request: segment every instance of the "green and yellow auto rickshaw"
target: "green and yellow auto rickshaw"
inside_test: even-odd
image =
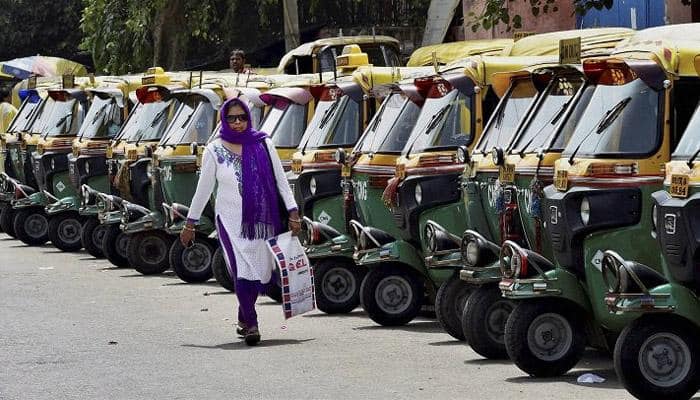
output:
[[[93,201],[97,203],[98,218],[102,224],[109,225],[103,237],[103,252],[106,258],[116,266],[130,266],[146,271],[156,268],[167,268],[169,249],[173,239],[163,232],[155,231],[148,238],[144,237],[129,251],[129,245],[133,236],[123,232],[120,228],[124,208],[145,207],[149,203],[152,193],[149,189],[151,183],[149,175],[140,173],[147,170],[154,150],[174,116],[181,102],[180,94],[184,95],[191,83],[192,77],[185,74],[166,74],[160,66],[149,70],[142,80],[142,86],[135,90],[138,103],[118,134],[106,151],[108,177],[110,185],[110,194],[98,192],[88,186],[84,186],[82,199],[87,200],[86,205]],[[87,213],[91,207],[83,207]],[[130,179],[136,175],[141,179]]]
[[[79,209],[82,184],[89,185],[97,190],[104,191],[108,189],[105,152],[110,140],[115,137],[127,115],[129,110],[128,95],[141,82],[140,77],[100,77],[99,87],[86,91],[91,103],[75,139],[73,139],[71,153],[67,154],[67,145],[53,141],[38,144],[43,151],[42,161],[43,167],[43,179],[48,189],[45,193],[49,203],[46,207],[46,212],[49,218],[49,238],[55,247],[64,251],[76,251],[84,247],[94,256],[102,257],[100,235],[105,229],[98,230],[98,234],[93,237],[94,229],[101,226],[96,218],[80,216]],[[87,225],[87,235],[83,235],[83,225]],[[84,246],[83,239],[89,239]]]
[[[554,184],[543,189],[542,219],[553,253],[552,261],[512,241],[505,241],[499,256],[503,278],[499,286],[504,296],[517,304],[505,325],[505,343],[508,354],[519,368],[533,376],[551,376],[565,373],[581,359],[586,344],[610,350],[616,337],[635,316],[627,314],[610,314],[605,299],[606,286],[600,269],[604,251],[612,248],[619,254],[650,266],[662,266],[661,249],[652,234],[651,194],[661,188],[663,177],[661,169],[675,147],[697,103],[700,84],[692,63],[700,52],[700,42],[687,40],[698,36],[698,24],[651,28],[624,42],[608,57],[585,60],[582,65],[587,79],[597,85],[588,106],[582,114],[559,160],[555,161]]]

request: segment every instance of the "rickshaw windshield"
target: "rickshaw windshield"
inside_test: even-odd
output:
[[[700,104],[699,104],[692,116],[673,154],[672,159],[687,160],[694,156],[700,149]]]
[[[30,127],[35,115],[35,110],[39,111],[42,101],[38,96],[29,96],[22,104],[18,112],[11,122],[11,123],[7,130],[8,133],[26,131]]]
[[[639,78],[625,84],[616,86],[598,85],[586,109],[580,119],[569,142],[564,150],[563,155],[572,154],[593,157],[597,156],[636,155],[648,154],[657,148],[660,139],[659,130],[659,105],[661,93],[653,90]]]
[[[558,134],[555,130],[557,124],[564,114],[572,99],[584,83],[583,77],[579,76],[556,76],[547,89],[544,96],[524,131],[517,138],[512,148],[511,152],[516,153],[524,152],[529,153],[534,152],[546,145],[551,141],[553,135]]]
[[[261,126],[264,115],[264,108],[259,106],[254,105],[250,103],[247,103],[250,111],[252,121],[252,125],[253,129],[259,130],[260,125]]]
[[[304,134],[304,147],[308,149],[315,149],[323,147],[335,147],[349,145],[353,145],[357,138],[359,127],[359,104],[352,100],[347,96],[343,96],[333,101],[323,101],[318,103],[315,113]]]
[[[264,119],[260,130],[266,133],[270,136],[275,147],[296,148],[300,142],[306,126],[306,105],[302,105],[290,102],[282,101],[277,101],[268,112]]]
[[[215,119],[216,111],[210,103],[202,101],[195,106],[188,103],[182,103],[175,117],[170,124],[161,142],[161,145],[170,145],[174,146],[183,144],[198,143],[205,143],[210,136],[215,123]]]
[[[498,108],[491,118],[479,144],[477,150],[483,153],[496,147],[505,148],[507,147],[521,120],[527,112],[535,99],[538,92],[530,79],[518,79],[512,83],[511,87],[499,104]]]
[[[78,135],[80,139],[104,139],[113,138],[118,132],[123,121],[122,116],[122,110],[117,103],[115,98],[110,96],[105,98],[95,96],[82,124],[79,131]]]
[[[402,93],[391,93],[384,101],[380,110],[375,116],[363,135],[360,143],[356,146],[357,151],[364,153],[400,153],[410,136],[411,131],[419,116],[420,112],[420,107],[410,100]]]
[[[56,101],[48,118],[44,122],[41,127],[41,133],[49,137],[68,135],[74,136],[79,126],[79,124],[74,123],[74,119],[81,121],[80,115],[83,111],[82,108],[76,99],[69,99],[65,101]]]
[[[124,134],[128,142],[155,140],[161,138],[167,126],[168,114],[171,106],[175,100],[171,99],[166,101],[161,101],[143,104],[136,110],[138,113],[133,115],[123,129],[126,130]]]
[[[426,100],[419,117],[408,141],[407,154],[428,151],[454,148],[461,145],[466,145],[470,143],[472,138],[472,119],[471,114],[472,98],[456,90],[454,90],[443,97],[435,99],[430,98]]]

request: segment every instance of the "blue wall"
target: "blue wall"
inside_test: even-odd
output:
[[[592,9],[583,17],[577,16],[577,27],[589,28],[596,27],[611,27],[615,26],[642,29],[655,26],[664,25],[665,0],[615,0],[613,6],[610,10],[606,9],[600,10]],[[632,23],[632,15],[636,13],[636,25]]]

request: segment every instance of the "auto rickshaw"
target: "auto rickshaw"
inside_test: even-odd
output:
[[[44,112],[40,120],[33,124],[31,135],[25,134],[21,143],[25,144],[26,150],[25,172],[24,177],[27,182],[36,182],[36,191],[32,186],[20,185],[12,204],[15,214],[13,225],[14,232],[18,239],[31,246],[40,245],[51,239],[50,234],[51,228],[45,208],[50,202],[50,197],[70,190],[70,182],[67,173],[62,173],[67,167],[67,155],[70,151],[73,138],[77,135],[90,103],[86,88],[95,85],[94,81],[87,78],[78,78],[76,82],[71,77],[64,80],[63,89],[48,90],[51,105],[47,100],[46,107],[52,107]],[[27,170],[29,163],[33,170]]]
[[[325,38],[303,44],[284,55],[277,68],[277,73],[293,75],[306,74],[316,74],[333,71],[337,68],[336,58],[341,55],[346,45],[353,45],[360,49],[362,53],[367,55],[367,63],[380,67],[397,67],[401,65],[399,43],[397,39],[387,36],[376,35],[374,36],[349,36]]]
[[[700,312],[698,266],[698,244],[700,240],[696,227],[700,224],[697,211],[700,197],[700,171],[695,162],[699,149],[698,140],[700,136],[700,105],[695,112],[665,169],[664,189],[652,194],[652,235],[659,243],[663,256],[662,265],[650,266],[622,257],[617,251],[608,250],[603,253],[602,266],[603,277],[608,289],[605,301],[612,313],[632,315],[636,318],[625,327],[617,340],[614,350],[614,364],[616,373],[627,390],[639,399],[689,399],[700,389],[700,374],[698,370],[698,336],[700,332]],[[696,65],[700,72],[700,65],[696,59]]]
[[[416,78],[435,75],[435,64],[432,68],[403,68],[399,70],[403,84],[399,86],[393,84],[388,87],[379,86],[365,89],[376,91],[389,91],[388,95],[374,95],[374,97],[385,97],[386,104],[379,109],[378,114],[368,126],[351,154],[347,155],[341,149],[336,157],[343,166],[343,188],[345,220],[349,221],[358,212],[363,216],[355,216],[364,224],[372,224],[377,221],[377,216],[386,214],[386,220],[393,220],[389,212],[382,203],[381,196],[388,179],[393,176],[395,164],[415,122],[424,99],[413,83]],[[348,312],[359,304],[359,289],[366,269],[356,266],[353,257],[355,243],[350,235],[341,233],[319,221],[313,221],[306,217],[307,254],[314,262],[317,306],[320,310],[331,313]],[[431,60],[437,64],[454,59],[458,53],[463,57],[470,55],[499,53],[511,40],[467,41],[426,47],[422,54],[431,49]],[[376,199],[378,206],[365,198],[359,203],[370,209],[364,210],[355,210],[353,187],[357,184],[359,175],[358,195]],[[429,64],[428,59],[418,54],[420,49],[413,53],[416,58],[415,64]],[[363,74],[366,68],[361,67],[355,74]],[[360,78],[359,82],[369,82],[369,78]],[[430,85],[424,83],[421,88],[427,90]]]
[[[653,28],[641,32],[615,49],[611,56],[585,60],[582,67],[586,76],[596,87],[588,106],[582,114],[559,160],[555,161],[554,184],[544,188],[542,214],[554,256],[553,261],[512,241],[504,242],[499,256],[503,278],[499,286],[504,296],[517,304],[505,325],[505,344],[509,356],[519,368],[533,376],[552,376],[565,373],[581,359],[586,345],[610,350],[617,336],[635,315],[609,313],[601,269],[604,251],[613,247],[616,252],[646,265],[661,266],[661,249],[652,235],[651,194],[661,188],[663,177],[661,169],[675,147],[697,103],[700,84],[693,66],[694,59],[700,52],[700,42],[687,40],[698,36],[698,24]]]
[[[66,154],[66,146],[58,147],[51,143],[43,144],[43,180],[54,182],[49,187],[56,190],[47,190],[45,194],[50,204],[46,206],[46,212],[49,218],[49,238],[55,247],[64,251],[76,251],[84,247],[95,257],[102,257],[101,244],[101,237],[104,233],[104,229],[96,218],[87,218],[79,214],[81,187],[84,183],[99,191],[107,191],[108,187],[105,152],[110,140],[114,138],[128,115],[128,95],[141,81],[140,77],[101,77],[99,87],[87,90],[91,103],[77,136],[73,141],[71,154]],[[87,226],[87,234],[83,234],[83,226]],[[98,233],[93,236],[96,228]]]
[[[455,62],[471,55],[481,54],[482,55],[503,55],[504,49],[512,47],[513,39],[500,39],[468,40],[431,45],[418,48],[411,55],[405,66],[410,67],[431,66],[435,64],[439,66],[444,66]]]
[[[148,70],[142,81],[142,86],[136,89],[137,105],[106,152],[108,177],[110,184],[110,194],[100,193],[86,185],[83,189],[83,199],[97,203],[98,218],[103,225],[109,225],[103,237],[103,252],[106,258],[115,265],[124,267],[130,265],[138,270],[148,270],[156,267],[161,268],[168,263],[168,252],[173,239],[163,232],[153,230],[153,235],[140,234],[139,240],[129,248],[132,238],[136,236],[122,232],[120,225],[124,208],[136,212],[136,207],[146,207],[150,199],[149,194],[150,178],[141,172],[148,170],[153,152],[181,103],[181,95],[185,95],[193,78],[184,74],[166,74],[160,66]],[[131,176],[140,176],[139,180],[131,179]],[[84,211],[89,213],[90,207],[83,207]]]
[[[354,179],[355,201],[358,212],[367,222],[351,221],[352,231],[356,244],[354,257],[357,264],[370,269],[360,289],[362,306],[374,321],[383,325],[400,325],[411,321],[420,311],[427,293],[427,303],[432,303],[437,289],[433,279],[444,280],[442,276],[431,276],[426,269],[421,252],[419,227],[426,222],[422,218],[434,218],[430,211],[455,207],[452,211],[444,213],[449,218],[439,219],[440,223],[456,231],[463,230],[456,215],[462,214],[457,203],[460,195],[451,188],[458,189],[456,181],[465,164],[454,159],[454,147],[471,145],[477,141],[482,130],[484,118],[491,114],[498,99],[490,88],[490,81],[481,79],[495,71],[521,68],[523,63],[532,63],[541,58],[518,59],[507,57],[474,56],[443,70],[441,74],[415,80],[415,84],[426,98],[417,121],[403,147],[395,167],[393,176],[383,177],[386,188],[374,189],[371,196],[357,193],[369,192],[371,180],[377,178],[371,174],[360,174]],[[420,182],[430,188],[424,194]],[[391,208],[386,210],[385,202],[389,203]]]
[[[471,180],[465,174],[463,195],[470,227],[462,236],[461,252],[463,266],[459,276],[462,282],[447,281],[443,292],[445,304],[455,304],[450,294],[470,290],[469,299],[459,319],[464,337],[476,353],[488,358],[507,358],[503,334],[508,315],[514,306],[513,302],[502,297],[498,286],[501,276],[498,254],[503,240],[512,240],[524,247],[534,249],[546,257],[551,257],[551,247],[545,237],[541,213],[542,188],[551,183],[554,160],[558,158],[582,112],[588,104],[595,85],[586,81],[580,66],[580,59],[609,54],[616,42],[630,36],[630,30],[591,29],[582,31],[543,35],[551,38],[559,36],[564,53],[578,55],[565,61],[576,65],[555,65],[533,70],[521,71],[516,74],[529,75],[535,89],[540,93],[531,111],[525,115],[507,148],[497,146],[492,149],[491,164],[478,166],[474,171],[467,171],[476,178]],[[581,34],[573,43],[568,35]],[[580,40],[580,54],[575,50]],[[573,51],[566,51],[568,46],[574,46]]]

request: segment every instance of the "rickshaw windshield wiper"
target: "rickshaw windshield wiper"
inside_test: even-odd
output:
[[[325,127],[325,126],[333,115],[340,102],[340,100],[336,100],[324,113],[324,114],[319,124],[319,128],[321,129]]]
[[[151,127],[155,127],[160,121],[164,116],[167,109],[167,107],[165,107],[165,108],[156,114],[150,126]]]
[[[427,135],[437,126],[438,122],[449,108],[451,107],[451,104],[447,104],[441,108],[438,112],[433,115],[427,125],[423,134]],[[418,140],[417,137],[411,144],[406,154],[407,158],[411,153],[413,148]]]
[[[549,125],[555,125],[561,118],[571,101],[573,97],[563,103],[558,111],[553,115],[547,123],[543,124],[540,128],[521,149],[518,154],[523,159],[525,152],[534,141],[544,129],[546,127]],[[549,138],[556,132],[552,132],[547,138],[544,142],[545,143],[549,141]]]
[[[692,169],[694,164],[694,160],[700,155],[700,148],[694,152],[687,162],[687,165]]]
[[[607,111],[605,113],[598,124],[597,124],[585,135],[583,139],[572,153],[569,159],[569,164],[573,164],[574,158],[577,153],[592,133],[601,134],[612,124],[631,100],[631,97],[627,97],[619,102]]]

